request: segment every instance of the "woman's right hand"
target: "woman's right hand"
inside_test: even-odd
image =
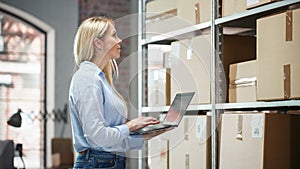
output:
[[[149,125],[158,124],[160,121],[157,119],[153,117],[147,117],[141,116],[137,118],[127,122],[126,124],[128,127],[130,131],[132,131],[140,129],[145,127]]]

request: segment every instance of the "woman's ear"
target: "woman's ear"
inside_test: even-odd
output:
[[[99,49],[97,50],[102,50],[103,48],[103,41],[101,39],[97,38],[96,37],[93,41],[95,48]]]

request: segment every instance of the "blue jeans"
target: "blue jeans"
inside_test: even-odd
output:
[[[126,165],[126,159],[125,154],[121,156],[113,153],[102,151],[90,150],[86,150],[84,154],[79,154],[74,164],[74,168],[77,169],[125,169]]]

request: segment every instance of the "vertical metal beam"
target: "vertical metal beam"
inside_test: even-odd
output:
[[[143,23],[144,17],[143,19],[144,13],[143,15],[144,4],[144,0],[138,0],[138,59],[137,57],[138,63],[137,75],[138,81],[138,101],[137,105],[138,109],[138,114],[140,115],[142,108],[142,88],[142,80],[143,78],[141,73],[142,69],[142,64],[143,66],[142,59],[142,48],[143,30]],[[139,158],[142,156],[142,150],[139,150],[138,155],[138,168],[141,169],[142,169],[142,159]]]
[[[211,154],[212,162],[211,160],[212,169],[217,169],[217,146],[216,121],[216,113],[217,115],[216,108],[216,75],[215,71],[216,61],[216,55],[215,51],[216,45],[215,41],[216,33],[215,19],[216,3],[217,0],[211,0],[211,103],[212,107],[211,111],[212,115],[211,122]]]
[[[211,53],[212,56],[211,61],[211,95],[212,113],[211,124],[212,144],[211,148],[212,160],[212,169],[218,169],[218,146],[219,148],[218,141],[218,127],[220,120],[220,115],[223,110],[216,109],[216,104],[220,103],[224,103],[226,100],[226,88],[225,73],[223,68],[222,55],[223,51],[222,50],[223,40],[222,36],[223,34],[222,30],[222,26],[215,24],[215,19],[222,17],[221,11],[222,12],[221,8],[222,0],[212,0],[211,17],[211,40],[212,44]]]
[[[145,82],[146,76],[145,71],[146,55],[147,46],[143,45],[143,41],[145,38],[145,32],[146,32],[145,28],[146,22],[145,23],[146,15],[146,1],[148,0],[138,0],[138,27],[138,75],[137,73],[138,79],[138,116],[142,115],[142,108],[145,102],[145,98],[146,98],[145,94],[146,80]],[[138,153],[138,168],[141,169],[145,168],[145,161],[144,156],[145,158],[145,153],[143,150],[139,150]]]

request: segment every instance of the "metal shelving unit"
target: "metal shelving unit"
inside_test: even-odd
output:
[[[285,0],[272,3],[251,9],[231,16],[221,17],[221,0],[211,0],[212,9],[211,12],[211,21],[191,26],[166,33],[162,35],[154,36],[150,39],[145,39],[145,10],[146,3],[153,0],[141,0],[139,5],[140,9],[139,10],[140,15],[139,22],[139,59],[138,64],[139,71],[142,71],[147,61],[146,55],[147,45],[152,44],[169,44],[174,41],[186,39],[199,35],[209,33],[211,34],[211,41],[212,45],[211,52],[211,104],[190,105],[187,111],[207,111],[211,112],[212,118],[212,129],[216,129],[220,119],[220,115],[224,110],[228,111],[233,110],[233,111],[274,110],[284,111],[294,109],[300,109],[300,100],[289,100],[279,101],[259,102],[237,103],[223,103],[222,99],[218,98],[227,91],[222,91],[220,84],[218,84],[219,80],[218,73],[220,73],[218,68],[220,63],[219,61],[222,56],[222,42],[223,30],[226,27],[231,27],[250,28],[255,30],[256,26],[256,19],[265,16],[281,11],[294,8],[300,6],[300,0]],[[149,107],[142,106],[146,96],[143,96],[146,84],[144,75],[139,74],[138,79],[138,99],[139,97],[138,109],[141,114],[146,113],[168,112],[169,106]],[[212,169],[218,169],[217,138],[217,131],[212,131]],[[139,169],[143,168],[142,159],[139,163]]]
[[[144,113],[159,112],[165,112],[169,110],[170,106],[161,106],[157,107],[142,107],[142,112]],[[196,110],[203,111],[207,111],[211,110],[211,104],[206,104],[202,105],[190,105],[187,110],[188,111],[198,111]]]

